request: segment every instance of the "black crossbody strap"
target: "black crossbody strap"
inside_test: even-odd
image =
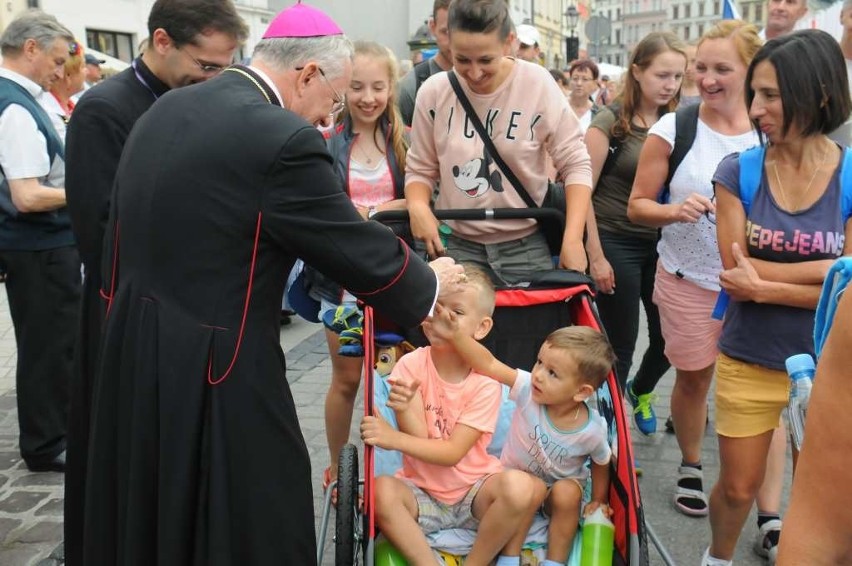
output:
[[[523,186],[523,185],[511,169],[505,162],[499,154],[493,142],[486,132],[484,127],[463,90],[455,73],[451,69],[448,73],[448,77],[451,84],[470,121],[482,140],[489,154],[503,174],[526,204],[530,208],[538,208],[538,206]]]

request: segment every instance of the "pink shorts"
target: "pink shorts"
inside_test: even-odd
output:
[[[717,344],[722,328],[722,321],[710,318],[717,299],[718,292],[707,290],[667,272],[658,261],[657,266],[653,301],[658,307],[661,324],[661,329],[665,342],[665,354],[675,368],[688,371],[697,371],[708,367],[714,363],[718,354]]]

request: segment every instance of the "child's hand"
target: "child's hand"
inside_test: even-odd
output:
[[[390,450],[394,450],[393,441],[398,432],[389,425],[382,417],[378,416],[365,416],[361,425],[361,437],[364,443],[373,446]]]
[[[411,401],[415,396],[421,382],[415,378],[408,380],[392,377],[387,380],[391,387],[386,405],[393,410],[399,412],[404,411],[408,409]]]
[[[436,303],[433,315],[423,324],[429,326],[430,332],[434,337],[448,342],[452,341],[454,336],[458,329],[459,325],[456,315],[452,310],[445,307],[439,303]]]
[[[583,517],[587,517],[594,513],[600,507],[607,518],[611,518],[613,515],[613,511],[607,503],[596,501],[590,501],[585,507],[583,513]]]

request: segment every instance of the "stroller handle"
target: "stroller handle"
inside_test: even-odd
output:
[[[471,220],[476,221],[498,219],[533,219],[537,220],[548,219],[557,220],[564,225],[565,219],[564,213],[553,208],[493,208],[483,209],[476,208],[472,209],[440,210],[432,210],[438,220]],[[395,221],[409,221],[409,215],[407,210],[381,211],[373,215],[372,219],[382,222]]]

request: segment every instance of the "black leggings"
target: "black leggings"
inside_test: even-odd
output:
[[[603,324],[617,357],[616,375],[623,388],[629,376],[639,328],[639,310],[640,300],[644,307],[648,323],[649,345],[634,379],[633,390],[637,395],[652,392],[660,378],[671,366],[664,353],[664,340],[661,333],[658,309],[652,300],[657,259],[656,241],[600,231],[600,238],[604,255],[611,265],[615,275],[615,293],[611,295],[601,293],[597,295],[596,302]]]

